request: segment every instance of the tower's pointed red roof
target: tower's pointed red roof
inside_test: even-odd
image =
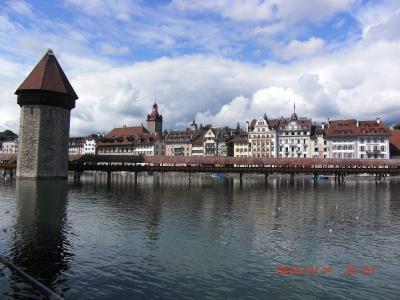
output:
[[[62,69],[57,60],[52,50],[49,49],[43,57],[27,77],[18,88],[15,93],[18,95],[25,91],[44,91],[55,92],[63,94],[70,96],[71,100],[75,100],[79,98],[78,97],[71,85]]]

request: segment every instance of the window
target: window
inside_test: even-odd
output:
[[[364,152],[365,150],[365,146],[361,146],[360,148],[361,149],[359,150]]]
[[[385,147],[383,146],[381,146],[381,151],[385,151]]]

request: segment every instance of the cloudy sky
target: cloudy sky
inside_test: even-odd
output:
[[[8,1],[0,0],[0,130],[7,128],[18,131],[19,111],[14,92],[48,48],[52,48],[79,97],[76,108],[72,112],[71,135],[80,135],[98,131],[106,132],[116,126],[142,124],[155,98],[164,117],[164,128],[171,129],[186,127],[194,117],[198,123],[235,126],[238,120],[243,126],[245,121],[266,113],[271,118],[291,115],[295,101],[297,113],[303,116],[310,116],[316,121],[337,118],[375,119],[380,116],[389,125],[400,121],[400,0],[304,0],[96,0]]]

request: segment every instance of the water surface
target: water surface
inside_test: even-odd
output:
[[[114,175],[109,186],[104,176],[85,175],[79,184],[72,181],[0,181],[0,253],[67,299],[174,299],[178,298],[227,299],[400,299],[400,180],[392,179],[378,184],[369,179],[348,179],[345,185],[337,186],[330,180],[322,181],[315,185],[309,177],[300,177],[291,182],[288,178],[270,178],[266,184],[263,177],[247,177],[241,186],[238,178],[214,179],[209,176],[193,176],[190,182],[184,175],[140,176],[136,187],[132,175]],[[40,296],[27,283],[0,264],[0,298],[23,299]],[[282,265],[315,266],[332,266],[332,273],[309,275],[276,275],[277,268]],[[347,277],[344,272],[348,266],[375,266],[375,273],[368,275],[359,273]]]

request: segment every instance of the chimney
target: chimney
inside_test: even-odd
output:
[[[246,121],[245,131],[248,132],[249,130],[249,121]]]
[[[356,127],[359,127],[359,121],[356,121]]]
[[[378,117],[376,120],[377,124],[380,124],[381,123],[381,119]]]
[[[126,128],[126,125],[123,125],[123,128]]]
[[[325,125],[324,121],[321,125],[321,127],[324,131],[325,127]]]

